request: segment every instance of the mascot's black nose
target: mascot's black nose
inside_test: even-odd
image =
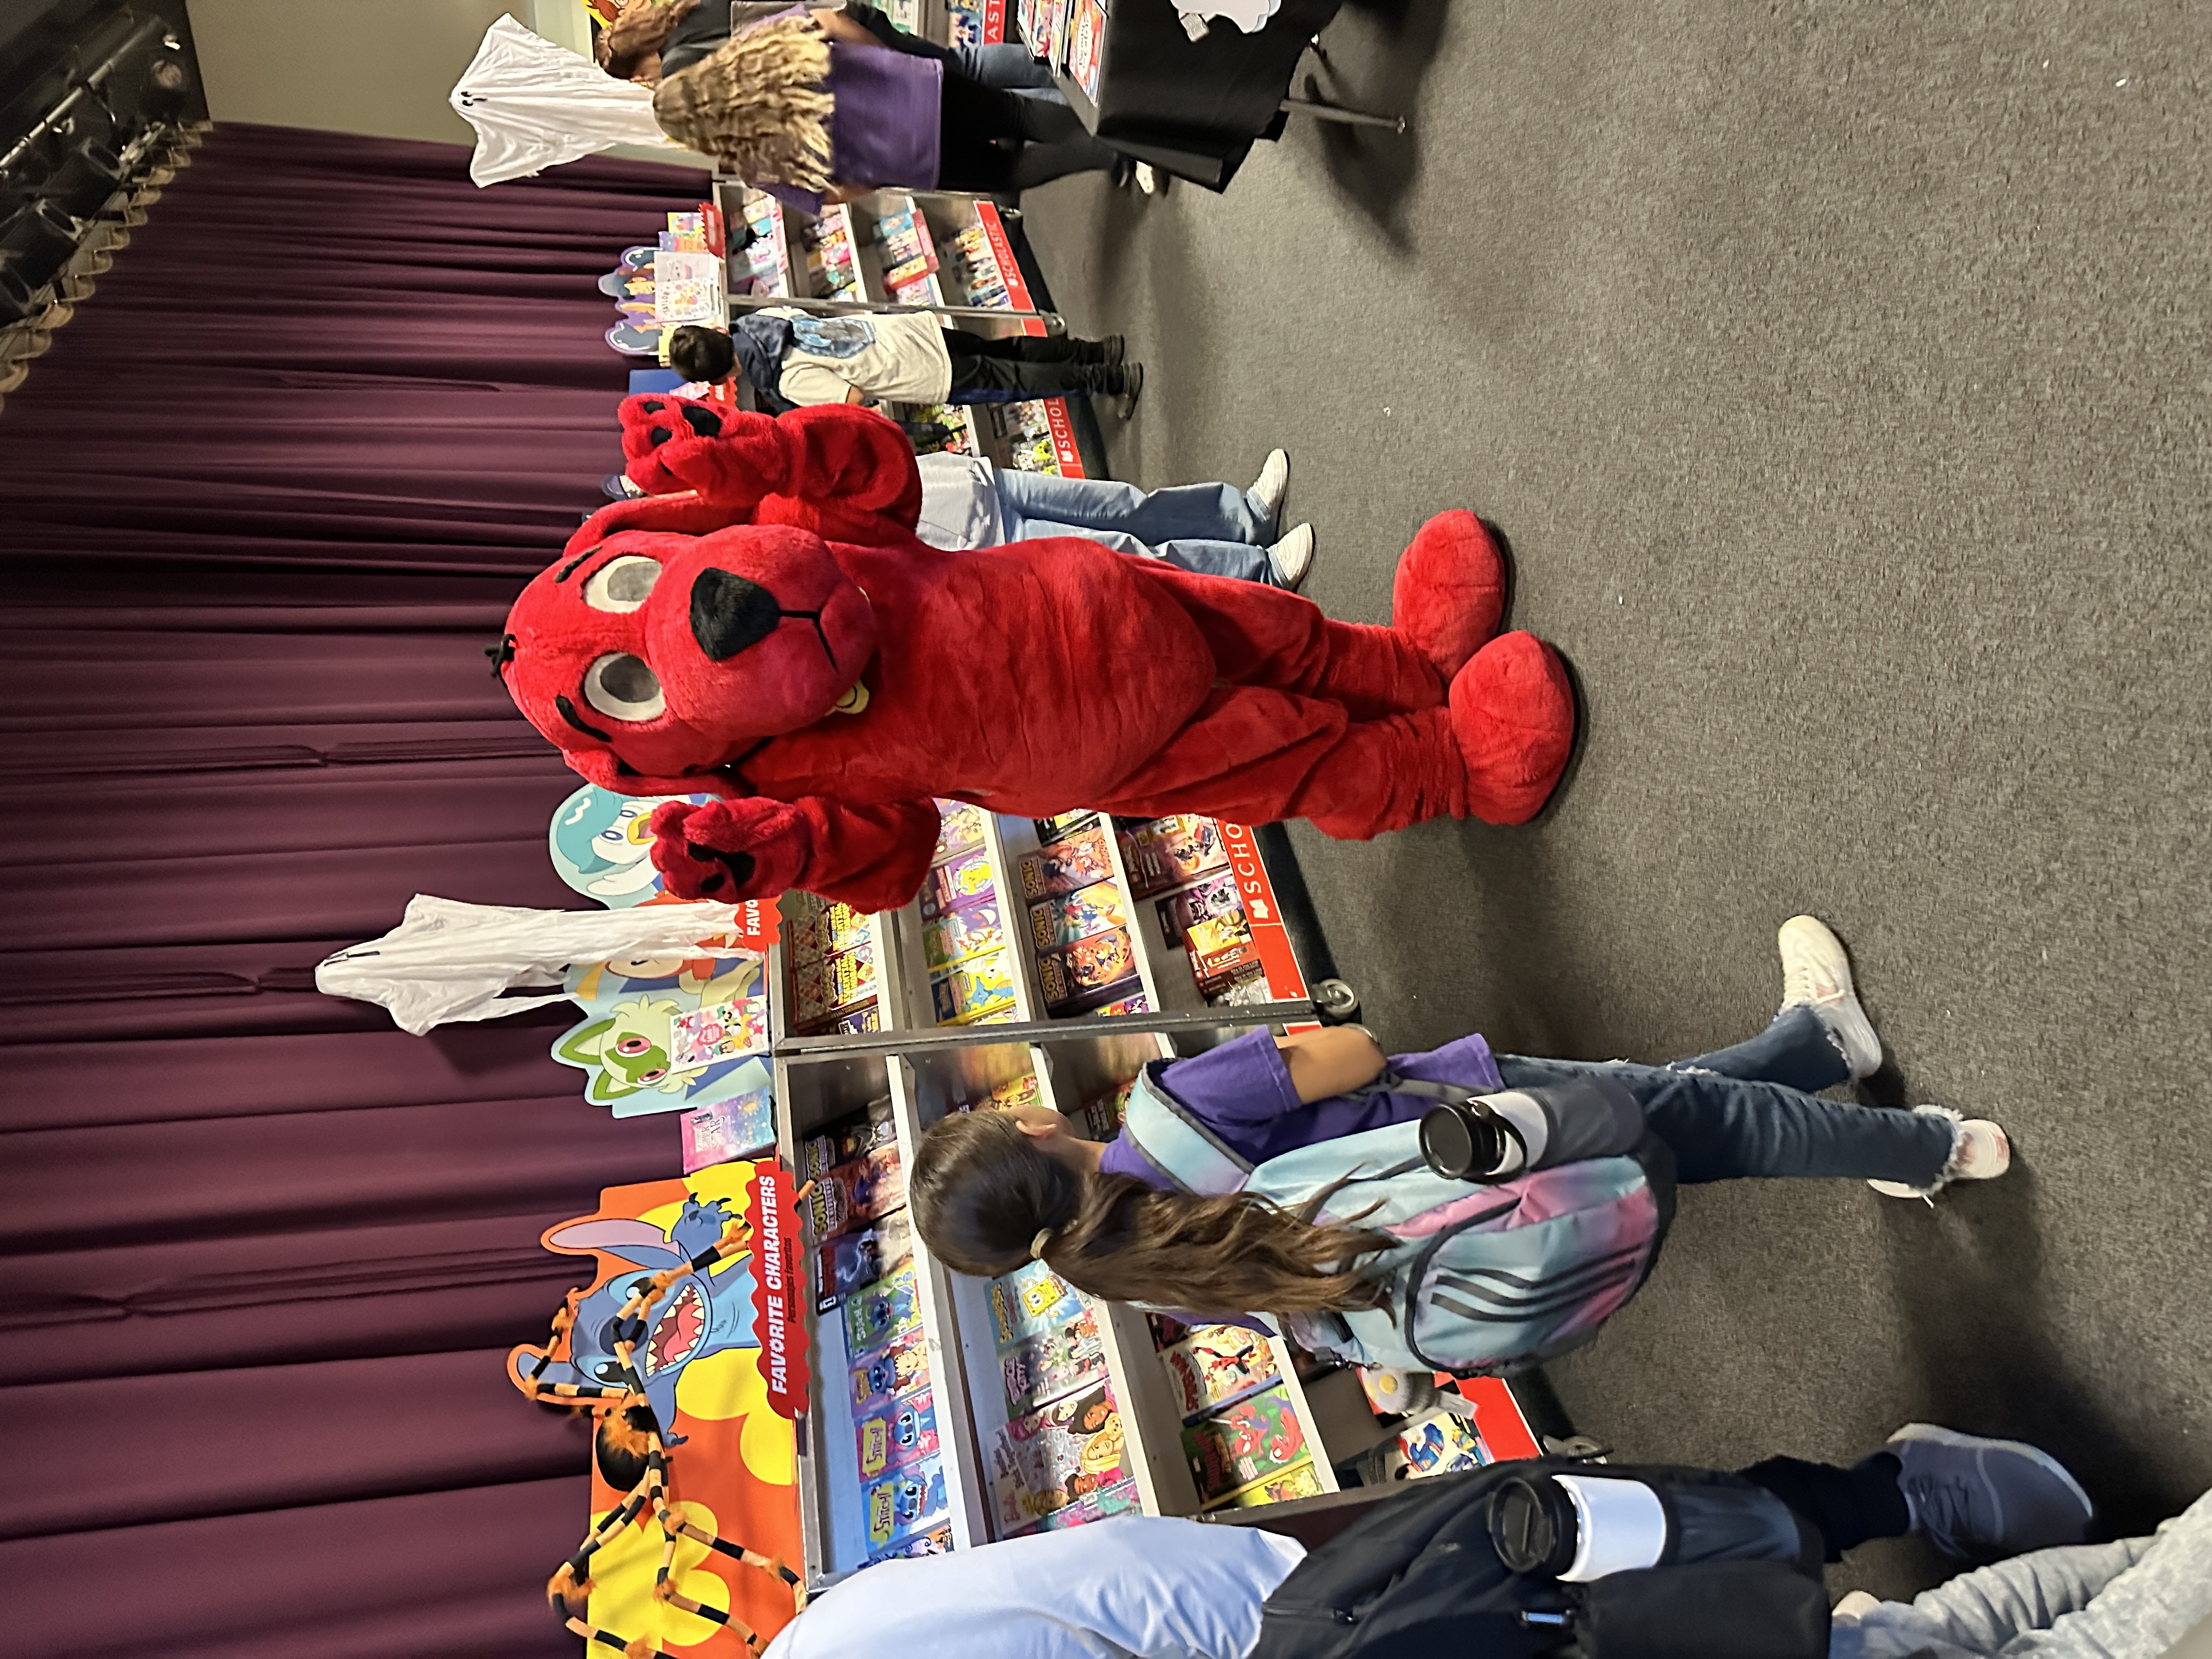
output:
[[[721,662],[764,639],[779,626],[784,614],[775,598],[762,586],[741,576],[709,567],[697,576],[690,591],[690,624],[695,639],[708,659]]]

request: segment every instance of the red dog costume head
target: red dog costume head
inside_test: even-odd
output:
[[[877,647],[877,623],[868,601],[812,532],[781,525],[741,525],[703,537],[620,531],[539,574],[512,608],[501,659],[508,690],[523,713],[583,776],[617,794],[733,793],[714,768],[738,760],[764,740],[808,726],[865,695],[858,682]]]

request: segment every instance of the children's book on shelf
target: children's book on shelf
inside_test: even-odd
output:
[[[1363,1485],[1429,1477],[1483,1467],[1497,1460],[1472,1421],[1462,1413],[1439,1405],[1407,1419],[1392,1437],[1361,1455],[1356,1467]]]
[[[875,999],[877,986],[877,969],[872,946],[865,945],[812,963],[793,964],[790,970],[793,1020],[801,1023],[811,1022]]]
[[[859,1468],[865,1480],[936,1454],[939,1447],[932,1389],[924,1389],[886,1402],[873,1412],[856,1420],[854,1426]]]
[[[1093,811],[1087,809],[1058,815],[1052,817],[1032,820],[1040,846],[1049,845],[1092,823],[1098,815]]]
[[[1001,1354],[1002,1377],[1009,1414],[1027,1413],[1075,1390],[1101,1382],[1107,1374],[1106,1361],[1093,1310],[1085,1309],[1074,1317],[1036,1335],[1018,1340]]]
[[[1124,1480],[1125,1435],[1119,1407],[1109,1383],[1103,1382],[1010,1419],[993,1435],[989,1457],[995,1526],[1001,1538],[1038,1528],[1049,1516]]]
[[[753,1154],[774,1145],[776,1138],[773,1095],[764,1089],[685,1112],[680,1122],[685,1174]]]
[[[868,1227],[823,1241],[817,1249],[817,1312],[830,1311],[853,1292],[885,1276],[912,1260],[912,1242],[908,1212],[902,1209],[886,1213]]]
[[[1212,1416],[1183,1427],[1182,1443],[1203,1505],[1211,1505],[1258,1481],[1285,1471],[1306,1454],[1304,1432],[1285,1389],[1280,1382],[1230,1404]]]
[[[1310,1457],[1305,1458],[1277,1474],[1267,1477],[1237,1492],[1226,1500],[1226,1508],[1249,1508],[1322,1495],[1324,1489]]]
[[[867,1543],[872,1553],[899,1542],[927,1527],[946,1511],[945,1481],[940,1456],[932,1455],[866,1483],[863,1492],[863,1506],[868,1533]]]
[[[856,1359],[878,1350],[921,1328],[915,1271],[911,1261],[890,1271],[883,1278],[848,1297],[843,1305],[848,1356]]]
[[[1118,1133],[1126,1114],[1126,1106],[1133,1085],[1133,1079],[1124,1082],[1110,1091],[1083,1103],[1079,1115],[1085,1129],[1085,1138],[1101,1142],[1111,1140]],[[1138,1008],[1123,1012],[1144,1012]]]
[[[1171,946],[1183,946],[1189,930],[1195,925],[1228,917],[1243,918],[1244,908],[1234,875],[1224,871],[1206,876],[1157,902],[1156,908],[1164,941]]]
[[[929,972],[939,973],[972,958],[1003,951],[1007,941],[997,897],[976,898],[939,915],[922,927],[923,954]]]
[[[939,1025],[957,1025],[985,1023],[1015,1008],[1015,968],[1010,953],[1004,949],[969,958],[939,974],[932,974],[929,981],[934,1022]]]
[[[939,1523],[911,1535],[899,1543],[870,1555],[864,1565],[870,1565],[886,1560],[902,1559],[918,1559],[950,1553],[955,1545],[950,1523]]]
[[[1024,902],[1033,903],[1045,898],[1061,896],[1113,877],[1113,864],[1104,828],[1097,824],[1024,855],[1018,864]]]
[[[852,1363],[849,1367],[852,1407],[855,1419],[887,1402],[929,1384],[925,1334],[916,1330],[891,1342],[881,1350]]]
[[[787,957],[793,963],[812,963],[870,944],[868,916],[842,903],[822,900],[811,895],[803,895],[786,934]]]
[[[1070,944],[1109,928],[1127,926],[1127,912],[1118,884],[1109,878],[1038,902],[1030,908],[1030,933],[1038,950],[1048,950]]]
[[[1135,896],[1141,897],[1176,887],[1226,866],[1229,858],[1217,823],[1195,814],[1174,814],[1131,828],[1121,842],[1124,863]]]
[[[854,1035],[874,1032],[881,1029],[879,1009],[873,1001],[832,1017],[797,1025],[794,1033],[802,1036],[834,1035]]]
[[[1034,1073],[1024,1072],[994,1085],[975,1104],[978,1109],[1003,1109],[1040,1103],[1041,1086]]]
[[[1160,1353],[1182,1415],[1187,1421],[1200,1418],[1279,1380],[1273,1345],[1261,1334],[1236,1326],[1217,1324],[1195,1328]]]
[[[1099,0],[1073,0],[1066,58],[1067,70],[1094,104],[1098,97],[1107,18],[1105,9]]]
[[[935,802],[941,820],[933,863],[941,862],[963,849],[981,845],[985,838],[983,810],[971,803],[941,799]]]
[[[1139,989],[1135,993],[1101,1005],[1091,1012],[1097,1017],[1123,1014],[1141,1014],[1152,1012],[1150,999]]]
[[[834,1122],[801,1144],[797,1167],[800,1182],[816,1179],[833,1168],[860,1159],[878,1149],[896,1145],[896,1129],[889,1096],[872,1100],[866,1108]]]
[[[1020,1341],[1045,1333],[1085,1312],[1085,1304],[1079,1294],[1042,1261],[1033,1261],[991,1281],[988,1292],[997,1346],[1003,1350]]]
[[[957,853],[942,863],[933,866],[920,898],[921,917],[929,921],[958,907],[991,896],[995,889],[988,851],[980,846]]]
[[[1116,927],[1053,951],[1041,952],[1038,958],[1039,978],[1045,1005],[1052,1012],[1090,1008],[1127,995],[1136,985],[1137,967],[1133,947],[1126,927]]]
[[[1127,1476],[1091,1487],[1072,1497],[1068,1504],[1046,1512],[1036,1527],[1038,1531],[1056,1531],[1121,1515],[1138,1513],[1141,1509],[1141,1498],[1133,1477]]]
[[[895,1146],[877,1148],[861,1158],[832,1168],[816,1179],[806,1198],[806,1213],[817,1241],[830,1239],[872,1220],[904,1204],[903,1176]]]

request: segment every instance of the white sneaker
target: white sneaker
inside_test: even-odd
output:
[[[1826,926],[1813,916],[1802,915],[1789,919],[1777,933],[1784,973],[1783,1008],[1808,1005],[1841,1050],[1853,1080],[1872,1075],[1881,1065],[1881,1043],[1855,993],[1848,957],[1841,943]]]
[[[1267,549],[1278,586],[1296,592],[1310,571],[1315,551],[1315,534],[1310,524],[1300,524]]]
[[[1883,1195],[1932,1201],[1934,1194],[1952,1182],[1990,1180],[2008,1173],[2010,1163],[2009,1139],[1999,1126],[1988,1120],[1961,1120],[1956,1113],[1938,1106],[1923,1105],[1914,1108],[1916,1113],[1948,1118],[1957,1125],[1957,1133],[1951,1156],[1935,1183],[1923,1188],[1900,1182],[1870,1180],[1868,1184]]]
[[[1133,170],[1133,180],[1138,190],[1147,197],[1159,194],[1161,185],[1160,177],[1152,164],[1138,161]]]
[[[1271,528],[1278,523],[1287,489],[1289,464],[1286,451],[1277,447],[1267,456],[1259,476],[1246,493],[1260,501],[1267,523]]]

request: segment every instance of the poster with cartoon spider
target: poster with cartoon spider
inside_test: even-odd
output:
[[[588,1288],[571,1298],[547,1344],[519,1346],[507,1355],[508,1378],[528,1396],[599,1407],[640,1383],[665,1447],[667,1514],[678,1530],[669,1580],[674,1594],[655,1594],[667,1535],[650,1495],[624,1513],[647,1487],[646,1456],[604,1420],[596,1439],[585,1565],[572,1605],[590,1626],[703,1659],[739,1659],[749,1653],[744,1628],[763,1643],[794,1615],[794,1572],[801,1560],[794,1424],[775,1408],[760,1345],[756,1275],[763,1272],[757,1240],[796,1235],[784,1196],[767,1228],[754,1212],[763,1180],[774,1183],[773,1166],[745,1161],[712,1166],[685,1178],[604,1189],[597,1210],[547,1230],[540,1242],[556,1253],[592,1255],[599,1271]],[[650,1294],[625,1364],[617,1346],[625,1307]],[[722,1255],[702,1271],[693,1264],[720,1244]]]

